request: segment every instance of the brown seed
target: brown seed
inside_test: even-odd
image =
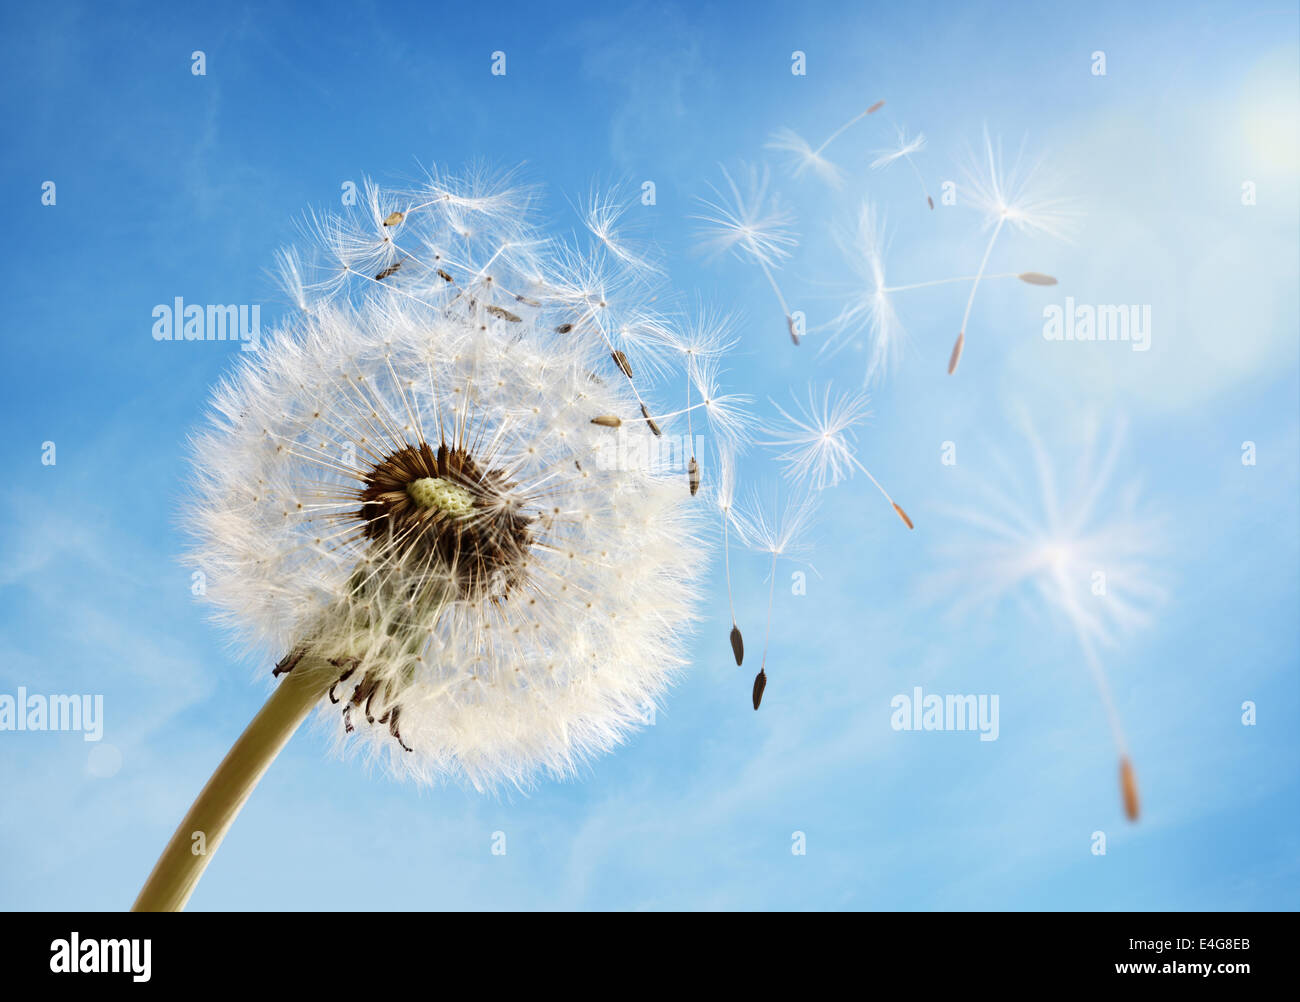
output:
[[[402,222],[405,217],[404,213],[397,211],[391,213],[384,219],[383,224],[386,227],[394,226]]]
[[[793,343],[796,347],[800,344],[800,340],[793,317],[787,316],[787,326]]]
[[[688,477],[691,495],[696,496],[699,489],[701,480],[699,467],[695,457],[692,457],[688,465]]]
[[[885,104],[885,100],[880,100],[875,103],[867,109],[867,114],[871,114],[878,110]]]
[[[766,685],[766,676],[764,670],[761,668],[755,679],[753,689],[753,706],[756,712],[759,708]]]
[[[661,437],[662,433],[659,427],[650,414],[646,406],[642,403],[641,410],[643,416],[651,430],[656,437]]]
[[[446,282],[453,283],[454,281],[453,277],[447,272],[440,268],[435,269],[437,275]]]
[[[620,427],[622,423],[620,418],[616,416],[606,415],[601,415],[590,420],[592,424],[605,427],[616,428]]]
[[[927,201],[931,210],[935,209],[934,208],[934,203],[932,197],[927,195]]]
[[[1035,272],[1022,273],[1017,276],[1021,281],[1031,284],[1045,286],[1052,286],[1057,284],[1057,279],[1049,275]]]
[[[374,276],[376,281],[382,281],[394,274],[400,269],[402,262],[398,261],[386,268]]]
[[[1134,770],[1129,759],[1125,756],[1121,758],[1120,767],[1122,793],[1126,816],[1131,821],[1136,821],[1139,816],[1139,799]]]
[[[512,323],[521,323],[521,318],[515,314],[499,306],[493,305],[486,306],[486,311],[491,315]]]
[[[566,323],[555,328],[555,333],[565,334],[570,333],[574,325]]]
[[[633,373],[625,353],[619,350],[614,350],[611,356],[613,360],[628,379],[633,379]]]
[[[893,508],[910,530],[915,528],[911,519],[901,507],[897,503],[893,503]]]
[[[744,652],[743,639],[741,632],[738,627],[734,623],[730,633],[730,641],[734,656],[738,667],[742,665]]]
[[[535,308],[540,308],[541,304],[540,301],[519,294],[515,294],[516,301]]]
[[[960,332],[953,347],[948,367],[948,374],[953,374],[956,370],[962,353],[964,342],[964,332]]]

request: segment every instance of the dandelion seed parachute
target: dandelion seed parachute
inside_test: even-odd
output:
[[[206,571],[216,616],[253,650],[281,656],[274,704],[295,703],[282,721],[254,722],[200,797],[239,796],[216,812],[227,826],[261,773],[240,758],[260,754],[263,770],[308,709],[316,706],[341,743],[382,759],[395,773],[422,781],[456,779],[481,790],[568,774],[639,727],[682,668],[708,548],[698,507],[677,479],[650,466],[606,461],[615,434],[629,437],[632,453],[660,431],[628,373],[636,361],[614,345],[620,333],[663,324],[646,309],[645,271],[614,252],[613,224],[604,227],[592,256],[553,245],[526,220],[531,193],[480,172],[459,180],[435,173],[417,190],[389,194],[372,185],[358,218],[313,218],[317,255],[282,254],[279,269],[304,314],[268,338],[214,393],[209,425],[193,439],[194,483],[185,518],[195,537],[191,560]],[[183,907],[200,871],[169,846],[136,907]],[[257,729],[288,729],[268,743]]]
[[[1031,448],[1033,478],[1024,478],[1017,466],[995,454],[996,481],[981,484],[982,501],[976,506],[950,510],[956,518],[979,531],[981,538],[959,541],[949,547],[957,561],[953,570],[935,580],[936,589],[957,594],[954,612],[997,604],[1007,597],[1030,598],[1060,613],[1072,629],[1101,701],[1120,766],[1122,799],[1127,818],[1137,820],[1139,806],[1136,779],[1118,709],[1097,647],[1116,643],[1118,636],[1148,621],[1150,609],[1165,596],[1149,560],[1164,546],[1162,525],[1139,507],[1135,486],[1114,483],[1123,434],[1118,427],[1102,449],[1096,425],[1087,425],[1084,448],[1068,482],[1061,484],[1031,420],[1024,414],[1019,421]],[[1092,593],[1097,568],[1106,568],[1105,597]]]

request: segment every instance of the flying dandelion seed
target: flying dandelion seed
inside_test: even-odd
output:
[[[317,220],[325,236],[322,283],[304,280],[298,254],[281,256],[297,290],[317,289],[309,311],[267,339],[214,393],[210,424],[193,439],[194,484],[185,519],[196,535],[192,559],[206,571],[217,615],[255,650],[281,653],[274,692],[190,809],[138,897],[136,910],[182,909],[234,817],[271,761],[314,708],[333,721],[339,743],[377,755],[397,774],[425,782],[450,777],[483,789],[566,773],[622,741],[679,674],[707,550],[698,511],[676,481],[642,465],[586,462],[607,446],[613,427],[647,445],[654,423],[611,350],[611,332],[644,319],[637,283],[570,254],[546,255],[525,214],[528,196],[478,174],[461,181],[436,174],[418,191],[390,196],[375,189],[362,220]],[[376,265],[402,259],[388,283],[375,281]],[[190,853],[192,831],[207,833],[207,855]],[[651,427],[631,419],[640,408]]]
[[[770,171],[750,166],[745,168],[743,190],[722,167],[727,191],[713,187],[715,199],[697,199],[709,214],[690,217],[704,224],[699,229],[699,248],[715,257],[730,251],[740,258],[757,264],[774,292],[786,321],[788,333],[796,347],[801,341],[795,318],[772,272],[788,257],[798,242],[792,230],[794,218],[776,196],[768,194]]]
[[[740,534],[750,549],[771,556],[769,571],[770,588],[762,657],[752,690],[753,708],[758,711],[767,683],[765,668],[771,633],[777,559],[797,559],[809,551],[806,537],[816,511],[816,497],[810,494],[788,500],[783,506],[774,494],[770,503],[765,503],[756,492],[750,496],[743,512],[737,515]]]
[[[743,637],[737,623],[730,572],[730,534],[734,525],[743,546],[744,539],[736,522],[736,513],[734,509],[735,483],[735,459],[731,450],[722,450],[718,457],[718,471],[717,484],[713,494],[714,502],[720,514],[723,536],[724,570],[731,623],[729,642],[738,668],[742,665],[744,653]]]
[[[1099,656],[1098,645],[1114,646],[1120,636],[1149,621],[1149,610],[1164,597],[1148,561],[1162,550],[1160,525],[1141,509],[1136,488],[1113,486],[1123,439],[1123,427],[1116,427],[1103,448],[1096,424],[1089,426],[1084,448],[1070,482],[1061,486],[1033,424],[1025,416],[1021,421],[1032,459],[1033,481],[1027,483],[1020,469],[998,456],[993,457],[998,482],[980,484],[978,507],[950,510],[950,514],[980,535],[947,548],[953,570],[935,579],[941,591],[957,594],[954,613],[995,606],[1012,598],[1047,607],[1069,624],[1100,696],[1121,767],[1121,792],[1126,815],[1134,821],[1138,814],[1136,778],[1111,686]]]
[[[609,253],[630,268],[659,274],[663,270],[642,253],[634,252],[619,231],[619,224],[628,209],[628,202],[623,199],[619,190],[611,188],[605,190],[593,189],[583,210],[583,222],[590,232]]]
[[[809,387],[807,404],[796,400],[798,414],[791,414],[773,401],[784,422],[763,445],[782,450],[776,458],[784,465],[786,477],[798,485],[819,491],[851,477],[856,470],[864,473],[908,529],[914,529],[914,523],[855,454],[856,428],[870,416],[869,402],[865,394],[853,393],[834,396],[828,383],[819,397],[814,387]]]
[[[1023,165],[1023,154],[1008,168],[1004,165],[1000,141],[995,147],[986,130],[984,134],[984,155],[970,164],[966,171],[969,203],[984,215],[984,227],[991,230],[989,241],[973,280],[958,335],[949,359],[948,374],[954,374],[963,352],[968,323],[978,287],[984,275],[994,246],[1005,225],[1009,224],[1017,230],[1062,238],[1076,217],[1071,203],[1051,194],[1039,163]]]
[[[881,170],[900,159],[905,160],[911,169],[921,187],[929,208],[934,210],[934,203],[924,179],[912,158],[913,154],[923,149],[925,145],[925,137],[922,132],[909,139],[901,128],[897,128],[897,146],[890,149],[879,151],[876,157],[871,164],[872,169]]]
[[[670,346],[682,359],[685,376],[685,409],[667,417],[684,414],[687,419],[687,441],[691,453],[688,468],[688,478],[692,496],[698,493],[701,476],[695,445],[693,414],[697,407],[703,407],[712,429],[719,440],[731,449],[741,449],[747,442],[751,419],[744,407],[751,398],[743,395],[729,395],[721,393],[718,380],[720,359],[737,343],[729,316],[700,309],[694,321],[681,330],[665,332],[665,336]],[[700,399],[692,403],[692,389]]]
[[[843,182],[843,174],[839,167],[823,156],[824,151],[840,136],[858,122],[878,111],[885,103],[882,99],[851,118],[835,130],[815,149],[796,132],[788,128],[782,128],[772,134],[764,148],[788,154],[793,165],[792,172],[797,179],[809,170],[833,187],[839,188]]]
[[[819,354],[834,355],[860,333],[866,334],[868,359],[862,385],[867,386],[880,379],[897,365],[902,353],[902,342],[906,333],[894,305],[894,294],[951,284],[974,281],[978,276],[968,275],[891,286],[886,281],[884,259],[888,243],[885,224],[872,203],[866,202],[860,208],[855,229],[851,235],[838,237],[844,256],[857,276],[857,282],[836,316],[822,327],[830,329],[830,334],[822,343]],[[981,275],[982,281],[1015,278],[1027,284],[1042,286],[1056,285],[1057,280],[1049,275],[1032,271]]]

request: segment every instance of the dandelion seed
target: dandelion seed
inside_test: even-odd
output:
[[[501,307],[494,305],[490,305],[486,307],[486,311],[493,316],[511,323],[522,323],[521,317]]]
[[[1121,760],[1121,787],[1126,816],[1131,822],[1139,819],[1139,799],[1135,774],[1130,760],[1124,756]]]
[[[887,284],[884,265],[884,255],[887,245],[885,225],[870,202],[861,207],[853,234],[838,237],[846,259],[859,277],[859,282],[836,317],[826,326],[832,330],[818,354],[834,355],[858,332],[865,333],[868,343],[868,362],[863,381],[864,386],[882,377],[896,365],[901,354],[905,331],[894,305],[895,294],[956,283],[1014,278],[1033,285],[1051,285],[1056,283],[1056,278],[1037,272],[1008,272],[999,274],[967,275],[896,285]],[[954,347],[950,363],[954,369],[965,340],[963,335]]]
[[[824,151],[841,135],[856,123],[879,110],[886,103],[882,100],[874,103],[865,110],[852,117],[835,130],[815,149],[797,133],[787,128],[783,128],[773,133],[765,147],[790,154],[794,164],[793,173],[796,178],[810,169],[833,187],[839,187],[843,180],[842,171],[823,156]]]
[[[1113,743],[1121,762],[1121,783],[1126,813],[1133,820],[1137,815],[1136,780],[1110,684],[1097,649],[1098,644],[1113,645],[1117,636],[1147,622],[1147,609],[1164,597],[1147,560],[1162,548],[1160,525],[1139,509],[1135,488],[1117,488],[1113,482],[1123,441],[1122,428],[1116,428],[1103,446],[1095,424],[1088,427],[1080,460],[1063,490],[1032,422],[1025,415],[1020,421],[1029,446],[1033,479],[1027,482],[1018,468],[996,454],[992,459],[998,482],[979,484],[979,503],[949,513],[981,534],[978,538],[948,547],[953,569],[934,582],[943,590],[957,593],[954,613],[994,606],[1011,597],[1033,597],[1061,616],[1072,629],[1106,713]],[[1095,573],[1104,567],[1104,594],[1097,595]]]
[[[900,159],[905,160],[911,169],[921,187],[930,209],[934,209],[934,203],[924,179],[912,158],[912,154],[924,148],[925,138],[922,132],[909,140],[903,130],[897,128],[898,143],[896,147],[878,152],[876,158],[871,164],[872,169],[881,170]]]
[[[986,130],[984,136],[984,156],[967,168],[969,203],[984,214],[986,227],[991,229],[990,237],[971,287],[957,339],[949,362],[948,374],[955,373],[961,354],[976,293],[999,235],[1006,224],[1022,231],[1058,237],[1062,237],[1074,218],[1074,210],[1067,201],[1047,193],[1038,164],[1023,166],[1020,157],[1009,169],[1004,166],[1000,143],[995,147]]]
[[[822,490],[852,476],[855,470],[863,472],[909,529],[915,528],[911,519],[855,455],[856,427],[870,416],[869,401],[863,393],[847,393],[833,398],[831,386],[827,384],[819,400],[816,391],[810,386],[806,405],[796,399],[798,414],[792,414],[773,402],[785,423],[763,445],[781,450],[776,459],[785,466],[785,475],[798,485]]]
[[[816,500],[810,494],[781,506],[774,498],[771,505],[765,506],[756,494],[750,499],[746,512],[738,517],[743,525],[742,535],[751,549],[771,556],[769,572],[770,588],[764,643],[759,675],[755,680],[754,707],[756,711],[766,684],[765,665],[770,642],[777,562],[781,558],[796,558],[807,551],[806,535],[816,510]]]
[[[405,217],[404,213],[400,211],[392,211],[383,221],[383,225],[387,227],[395,226],[403,221]]]
[[[611,353],[611,357],[618,367],[628,379],[633,379],[633,373],[625,353],[620,350],[617,350]]]
[[[724,570],[731,623],[730,642],[737,666],[742,666],[744,649],[742,635],[736,620],[730,571],[729,553],[730,531],[735,519],[733,508],[735,485],[735,461],[730,449],[720,450],[718,480],[714,495],[714,500],[721,516],[723,536]]]
[[[382,281],[393,275],[400,269],[403,262],[399,261],[394,263],[390,266],[384,269],[374,276],[376,281]]]
[[[792,233],[793,218],[776,197],[768,195],[769,171],[750,167],[746,171],[744,192],[723,168],[727,192],[714,188],[715,200],[698,199],[710,214],[691,217],[702,222],[699,246],[716,257],[728,251],[759,266],[778,300],[791,337],[798,344],[792,312],[773,274],[773,269],[789,256],[798,239]]]
[[[729,637],[734,656],[738,667],[742,665],[744,649],[743,642],[743,637],[738,627],[733,624]]]
[[[631,250],[618,230],[618,225],[628,207],[628,203],[622,200],[621,193],[617,188],[600,193],[593,189],[583,212],[583,221],[587,228],[608,252],[629,267],[646,272],[659,272],[660,268],[646,257]]]
[[[643,723],[643,706],[659,699],[683,664],[686,627],[696,615],[702,544],[698,515],[677,481],[641,464],[585,463],[607,446],[612,427],[646,448],[659,429],[630,381],[592,378],[592,367],[608,348],[605,331],[645,316],[643,282],[608,282],[586,316],[559,337],[555,325],[574,314],[576,288],[591,291],[589,270],[571,268],[578,256],[539,257],[543,243],[526,219],[527,197],[478,174],[460,180],[433,174],[423,189],[403,195],[402,235],[382,232],[389,198],[374,190],[361,220],[317,220],[327,279],[302,287],[306,314],[271,336],[213,395],[211,422],[193,441],[195,486],[186,517],[196,536],[192,559],[209,573],[209,600],[252,649],[278,653],[275,691],[184,819],[135,903],[137,911],[182,908],[233,818],[270,762],[314,708],[334,720],[339,741],[383,757],[394,772],[425,782],[450,777],[482,789],[571,772]],[[525,288],[536,312],[523,319],[494,304],[497,297],[514,303]],[[481,321],[483,310],[517,325],[508,337]],[[207,856],[192,856],[190,832],[207,832]],[[622,425],[637,403],[649,429]],[[381,282],[403,263],[402,287]],[[342,280],[332,271],[339,260],[349,262]],[[359,272],[354,263],[388,262]],[[280,259],[296,272],[296,254]]]

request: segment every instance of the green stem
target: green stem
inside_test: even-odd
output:
[[[257,783],[339,673],[325,662],[307,655],[282,680],[220,764],[172,836],[132,907],[132,911],[182,911],[203,873]]]

